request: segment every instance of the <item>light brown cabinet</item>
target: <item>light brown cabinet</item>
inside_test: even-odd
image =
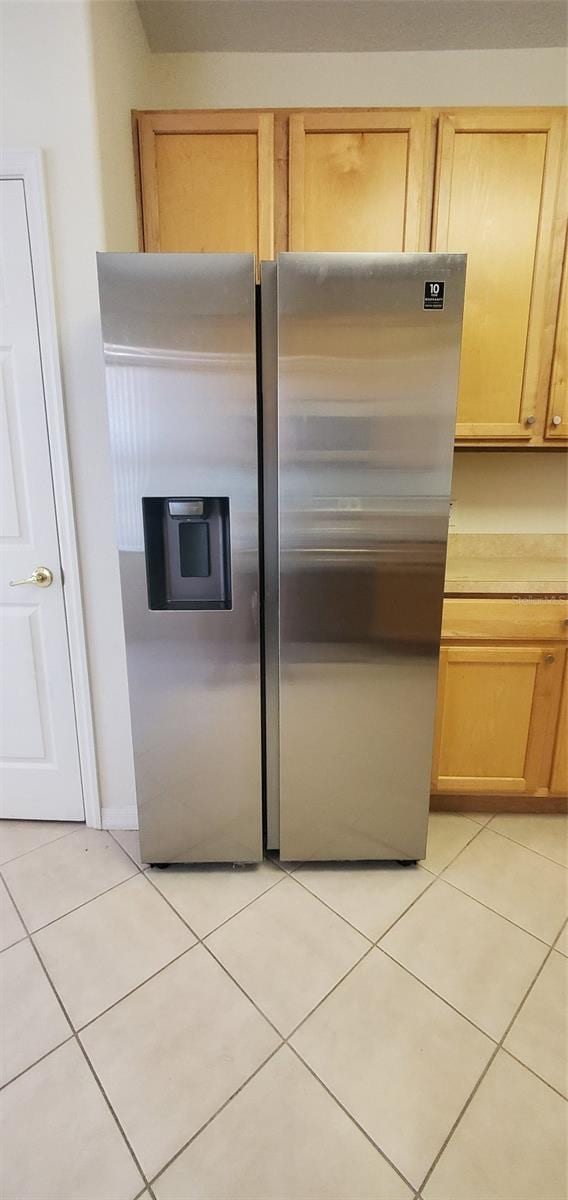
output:
[[[565,636],[566,605],[559,601],[533,606],[509,600],[468,599],[445,601],[439,679],[432,789],[435,795],[532,797],[536,810],[549,796],[566,797],[568,790],[565,741],[566,703],[566,653]]]
[[[556,264],[551,264],[562,145],[563,117],[552,110],[468,110],[440,115],[432,250],[466,252],[468,256],[456,437],[468,439],[530,439],[534,431],[542,434],[542,421],[546,407],[546,373],[541,366],[551,358],[551,292]]]
[[[565,657],[563,674],[562,687],[555,741],[550,786],[550,794],[564,796],[568,795],[568,652]]]
[[[568,438],[568,244],[565,250],[560,300],[556,325],[553,364],[545,436],[550,442]]]
[[[435,250],[468,252],[461,373],[456,438],[461,444],[530,447],[564,445],[568,442],[567,353],[559,301],[567,198],[560,177],[565,147],[566,110],[533,108],[431,110],[391,109],[157,112],[135,114],[143,249],[179,251],[253,251],[259,260],[273,257],[276,250],[396,251]]]
[[[414,251],[420,248],[424,166],[428,129],[427,117],[421,110],[400,110],[324,111],[291,115],[289,122],[289,250],[324,251],[387,252]]]
[[[144,249],[149,251],[206,252],[254,252],[259,260],[273,257],[273,188],[274,170],[272,114],[240,110],[229,112],[208,111],[194,112],[149,112],[136,115],[140,163],[140,191]]]

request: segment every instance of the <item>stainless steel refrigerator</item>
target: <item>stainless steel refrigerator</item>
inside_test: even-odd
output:
[[[446,254],[288,254],[264,265],[257,290],[253,255],[100,254],[100,293],[142,854],[150,862],[258,861],[265,845],[288,859],[420,859],[425,849],[466,257]]]

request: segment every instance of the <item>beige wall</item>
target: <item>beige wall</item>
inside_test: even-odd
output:
[[[261,107],[336,106],[515,105],[562,104],[566,102],[566,55],[561,49],[539,49],[535,50],[409,52],[340,54],[214,53],[152,54],[152,87],[155,107]]]
[[[455,453],[452,486],[452,506],[451,527],[453,531],[463,533],[561,533],[566,531],[568,494],[567,454],[563,451],[471,451],[459,450]]]
[[[138,238],[132,138],[131,108],[149,106],[154,103],[151,76],[151,58],[135,4],[129,0],[93,0],[90,6],[91,49],[95,107],[97,116],[103,212],[105,231],[105,249],[115,251],[138,250]]]

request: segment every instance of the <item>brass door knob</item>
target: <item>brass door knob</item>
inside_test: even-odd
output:
[[[32,584],[36,586],[45,588],[50,586],[53,581],[53,573],[49,568],[41,566],[34,570],[30,576],[24,579],[14,581],[10,581],[9,586],[12,587]]]

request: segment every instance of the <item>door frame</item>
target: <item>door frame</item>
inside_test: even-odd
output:
[[[89,827],[101,828],[101,812],[79,562],[57,332],[42,150],[36,148],[0,150],[0,179],[19,179],[23,183],[29,234],[45,406],[59,550],[63,581],[63,597],[71,671],[72,689],[85,821]]]

